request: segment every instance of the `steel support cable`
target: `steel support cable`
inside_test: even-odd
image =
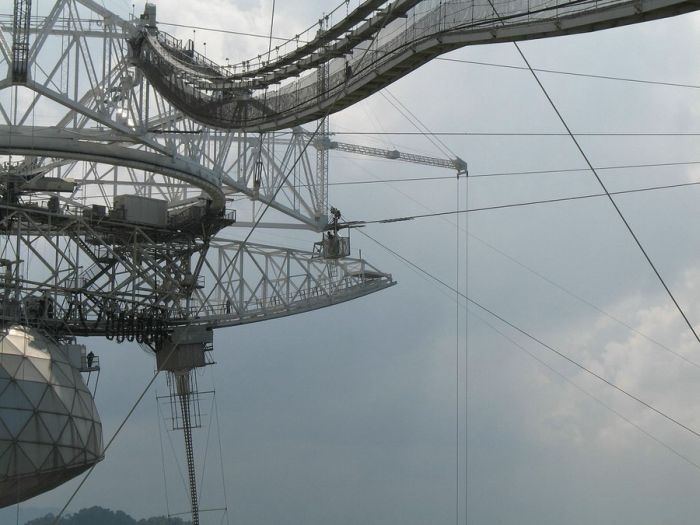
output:
[[[555,69],[532,68],[537,72],[587,78],[644,84],[695,89],[700,89],[700,85],[692,84],[650,80],[627,77],[620,77],[607,75],[591,74],[559,70]],[[229,30],[199,26],[164,22],[159,22],[159,25],[170,26],[214,32],[265,39],[271,38],[275,40],[287,42],[293,40],[288,37],[271,36],[263,34]],[[487,67],[500,68],[529,71],[527,67],[506,64],[442,57],[436,57],[432,60],[447,62],[482,66]],[[309,43],[306,41],[300,41],[300,43]]]
[[[619,81],[633,83],[685,88],[696,89],[700,89],[700,85],[649,80],[645,79],[638,79],[627,77],[621,77],[605,75],[589,74],[567,71],[553,69],[533,68],[533,70],[537,72],[562,75],[605,80]],[[442,57],[438,57],[434,60],[455,63],[460,63],[490,67],[529,71],[527,67],[513,65],[458,59]]]
[[[387,101],[418,130],[418,134],[426,138],[444,155],[453,157],[457,157],[434,133],[430,132],[429,128],[422,123],[419,118],[401,103],[393,94],[386,88],[378,93]],[[396,101],[394,102],[384,94],[384,90]],[[414,122],[411,118],[412,117],[417,122]],[[400,109],[397,104],[401,106]],[[411,117],[406,114],[407,112]],[[422,130],[420,126],[424,128]]]
[[[262,178],[262,153],[264,137],[264,133],[261,132],[259,136],[259,143],[254,178],[254,180],[256,176]],[[272,0],[271,20],[270,25],[268,47],[267,57],[269,63],[272,45],[276,0]],[[263,106],[267,106],[268,87],[266,87],[263,96]],[[254,181],[254,183],[258,181]]]
[[[631,393],[582,364],[539,339],[528,332],[512,323],[492,310],[484,306],[480,303],[472,299],[465,296],[465,299],[493,317],[550,351],[554,353],[588,374],[592,376],[645,407],[670,422],[685,430],[694,436],[700,439],[700,432],[697,431],[645,401],[636,395]]]
[[[183,468],[180,462],[178,453],[176,450],[175,445],[171,436],[171,431],[168,430],[167,426],[166,418],[163,414],[162,419],[163,425],[165,429],[165,434],[167,438],[170,452],[175,462],[176,470],[180,479],[182,486],[182,490],[186,493],[188,489],[187,482],[183,473]],[[156,394],[157,405],[161,401]],[[165,464],[163,464],[163,470],[165,470]],[[161,413],[159,409],[159,417]],[[164,462],[164,458],[162,461]]]
[[[218,443],[220,456],[219,455],[219,460],[221,475],[221,481],[223,490],[224,498],[224,502],[226,522],[229,523],[229,510],[227,494],[226,482],[224,473],[223,462],[223,451],[221,437],[221,430],[218,407],[218,403],[216,401],[216,392],[214,392],[214,410],[216,419]],[[222,522],[223,524],[223,517]]]
[[[429,135],[437,137],[442,136],[507,137],[569,137],[571,134],[564,132],[485,132],[453,131],[445,131],[435,132],[418,130],[418,132],[409,132],[391,131],[387,132],[369,131],[336,131],[331,134],[336,135],[350,135],[373,136],[391,135],[400,136],[417,136]],[[572,134],[579,137],[692,137],[696,137],[700,136],[700,132],[577,132]]]
[[[563,126],[587,165],[625,226],[631,236],[661,284],[665,290],[696,340],[700,345],[700,338],[688,318],[648,254],[646,250],[632,228],[589,159],[576,137],[571,130],[566,121],[523,52],[517,41],[513,41],[513,44],[521,58],[532,75]],[[492,0],[487,0],[499,21],[505,26],[504,20],[498,12]]]
[[[584,372],[590,375],[672,423],[696,437],[700,439],[700,433],[642,399],[636,395],[631,393],[565,354],[511,322],[493,310],[485,306],[476,300],[466,295],[461,293],[448,283],[419,266],[365,232],[360,231],[360,233],[390,253],[403,262],[461,297],[478,308],[544,348],[564,359]]]
[[[580,301],[647,340],[676,357],[699,369],[700,365],[643,333],[638,330],[601,309],[592,303],[572,292],[538,272],[521,263],[509,255],[483,240],[467,231],[468,235],[520,266],[557,288]],[[622,192],[617,192],[617,194],[628,193],[678,187],[689,185],[698,185],[700,182],[686,183],[678,185],[671,185],[663,187],[656,187],[633,190],[629,190]],[[490,209],[500,209],[504,206],[450,212],[448,214],[462,213],[473,211],[480,211]],[[425,208],[428,208],[401,191],[397,189],[401,194]],[[439,213],[437,214],[431,213],[424,216],[439,216],[444,214]],[[549,202],[557,202],[563,199],[554,199]],[[456,226],[454,223],[447,221],[451,225]],[[597,196],[605,196],[605,194],[598,194]],[[538,204],[542,202],[533,202],[532,204]],[[468,219],[468,213],[466,213]]]
[[[447,156],[452,158],[456,158],[458,157],[444,141],[440,139],[438,135],[434,134],[424,122],[404,104],[387,88],[386,88],[379,93],[386,91],[389,96],[398,104],[423,127],[423,134],[426,134],[430,137],[434,137],[441,146],[440,151]]]
[[[534,269],[519,261],[507,253],[470,232],[466,232],[468,236],[529,272],[545,282],[589,307],[632,332],[638,335],[654,345],[680,359],[686,363],[696,368],[700,369],[700,364],[687,358],[683,355],[637,329],[628,323],[611,314],[584,298],[568,289]],[[449,221],[446,222],[453,224]]]
[[[611,170],[634,169],[662,167],[686,166],[695,165],[700,165],[700,161],[683,161],[679,162],[673,162],[655,163],[639,164],[617,165],[595,167],[597,171]],[[589,171],[588,169],[580,168],[575,169],[553,170],[542,170],[515,172],[500,172],[486,173],[470,175],[470,179],[485,177],[519,175],[542,174]]]
[[[475,174],[469,174],[470,179],[489,177],[512,176],[537,175],[544,174],[557,174],[581,172],[589,172],[588,168],[570,168],[568,169],[544,170],[536,170],[505,172],[498,172]],[[452,180],[456,177],[452,175],[450,176],[416,177],[389,179],[383,179],[352,181],[341,181],[333,183],[328,184],[334,186],[373,184],[381,184],[399,182],[413,182],[443,180]],[[648,164],[605,166],[597,167],[597,171],[610,170],[635,169],[658,167],[688,166],[700,164],[700,161],[689,161],[685,162],[659,163]],[[308,185],[302,185],[302,187],[308,187]]]
[[[465,398],[464,406],[465,414],[465,464],[464,469],[465,517],[465,525],[468,525],[468,482],[469,452],[468,448],[469,428],[469,418],[468,420],[469,408],[468,402],[469,394],[469,337],[470,333],[468,309],[465,304],[464,314],[465,332],[465,351],[464,366]],[[467,213],[464,217],[465,226],[464,231],[465,285],[465,295],[469,296],[469,238],[468,234],[469,228],[469,216]],[[465,205],[468,210],[469,207],[469,197],[470,193],[468,177],[465,177],[464,185],[465,189]],[[458,219],[457,229],[459,233],[459,217]],[[460,180],[458,172],[458,190]]]
[[[204,455],[201,475],[199,485],[201,488],[204,484],[204,480],[206,472],[207,463],[210,441],[211,431],[213,422],[213,418],[209,417],[209,424],[207,430],[207,435],[205,441],[206,442]],[[212,395],[212,403],[210,409],[210,414],[214,413],[213,412],[214,395]],[[200,489],[199,496],[199,504],[201,505],[202,492]]]
[[[156,371],[121,422],[103,450],[103,454],[105,454],[121,431],[158,376],[160,372]],[[86,473],[66,503],[54,519],[51,525],[57,525],[61,517],[75,497],[92,473],[98,464],[96,462]]]
[[[640,432],[647,437],[696,469],[700,470],[700,464],[688,457],[657,437],[605,402],[591,393],[557,370],[502,331],[476,312],[472,311],[471,314],[514,346],[574,388]]]
[[[595,193],[582,195],[513,203],[460,210],[455,210],[440,212],[433,212],[429,213],[367,221],[351,221],[347,223],[347,227],[359,227],[371,224],[385,224],[408,221],[418,219],[445,216],[466,214],[477,212],[497,210],[546,204],[590,199],[595,198],[607,197],[607,193]],[[610,195],[620,195],[654,191],[668,189],[672,189],[700,185],[700,181],[695,182],[681,183],[670,185],[657,186],[611,192]]]
[[[270,61],[270,57],[271,53],[273,37],[273,31],[275,14],[276,0],[272,0],[272,8],[269,35],[268,49],[267,58],[268,62]]]
[[[373,184],[387,184],[409,182],[422,182],[442,180],[455,180],[455,175],[450,176],[413,177],[386,179],[351,181],[341,181],[328,184],[331,186],[349,186]],[[565,169],[563,170],[551,170],[533,171],[511,172],[506,172],[477,175],[475,176],[469,175],[469,178],[491,177],[504,176],[520,176],[536,174],[558,174],[578,172],[587,172],[587,169]],[[657,187],[650,187],[649,190],[657,189],[661,189],[666,186],[661,186]],[[310,185],[300,185],[300,187],[307,187]],[[613,194],[618,194],[621,192],[610,192]],[[599,194],[591,194],[592,197]],[[636,190],[627,190],[630,191],[638,191]]]
[[[459,300],[456,304],[456,350],[455,354],[456,364],[455,368],[456,380],[456,432],[455,436],[456,456],[456,480],[455,521],[459,525],[460,495],[460,456],[459,452],[460,444],[459,438],[460,434],[460,402],[460,362],[459,358],[460,346],[460,316]],[[443,154],[449,157],[457,158],[456,154],[440,139],[431,132],[427,125],[386,88],[378,93],[417,129],[421,135],[425,137]],[[458,229],[456,247],[456,274],[457,288],[459,291],[460,275],[460,238]],[[457,208],[460,208],[459,173],[457,179]],[[466,333],[465,335],[465,346],[466,344]]]
[[[459,296],[456,296],[456,347],[455,352],[456,400],[456,429],[455,438],[456,460],[456,479],[455,524],[459,525],[459,521],[460,457],[459,451],[460,445],[459,437],[460,433],[460,419],[459,414],[460,402],[460,383],[459,379],[460,373],[459,361],[460,341],[460,307]],[[460,290],[460,232],[457,228],[456,235],[456,289]],[[458,177],[456,181],[457,189],[457,208],[460,209],[460,192],[459,190],[460,182]]]
[[[212,28],[183,24],[164,22],[158,21],[159,25],[206,31],[245,36],[258,38],[271,39],[286,42],[291,40],[289,38],[263,34],[229,30]],[[306,41],[301,43],[307,43]]]
[[[700,344],[700,337],[692,325],[683,309],[680,305],[639,239],[594,167],[575,136],[571,131],[566,121],[537,75],[537,74],[532,68],[517,42],[513,42],[513,44],[535,79],[543,93],[580,153],[585,162],[588,166],[606,195],[613,207],[646,260],[677,309],[698,343]],[[487,0],[492,4],[492,0]]]
[[[161,424],[161,417],[160,404],[158,401],[156,404],[157,412],[159,441],[160,449],[163,481],[165,501],[166,505],[166,515],[170,518],[170,509],[168,492],[167,483],[167,478],[165,464],[165,457],[163,443]]]

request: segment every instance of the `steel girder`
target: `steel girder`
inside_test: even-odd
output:
[[[36,206],[0,206],[0,230],[8,239],[0,266],[0,295],[3,299],[0,317],[6,323],[35,324],[58,334],[83,335],[119,335],[118,326],[127,337],[136,337],[147,317],[159,317],[165,330],[182,325],[201,325],[212,328],[249,323],[305,312],[354,299],[394,285],[393,279],[361,259],[349,258],[338,260],[322,259],[310,252],[220,238],[202,239],[196,236],[106,219],[97,221],[87,217],[63,212],[55,213]]]

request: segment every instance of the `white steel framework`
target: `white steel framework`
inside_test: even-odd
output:
[[[439,159],[332,141],[327,116],[373,93],[440,54],[470,44],[522,40],[595,30],[688,12],[699,7],[693,0],[501,0],[480,3],[473,0],[366,0],[350,11],[346,1],[304,32],[251,61],[223,67],[199,54],[192,43],[178,40],[158,30],[155,7],[149,4],[140,18],[126,21],[93,0],[57,0],[44,12],[33,12],[31,0],[13,0],[13,13],[0,13],[0,208],[0,325],[22,325],[64,343],[91,335],[138,342],[156,351],[158,368],[170,373],[171,394],[181,410],[189,471],[193,524],[199,522],[191,440],[193,394],[197,393],[191,370],[206,365],[214,328],[261,321],[317,309],[379,291],[394,284],[392,276],[350,255],[349,239],[339,234],[340,212],[328,206],[328,151],[337,150],[467,172],[462,159]],[[237,234],[252,227],[301,228],[328,234],[310,251],[242,242]],[[296,126],[320,118],[313,134]]]

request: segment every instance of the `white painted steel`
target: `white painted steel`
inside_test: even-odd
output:
[[[13,504],[55,487],[76,476],[103,458],[102,427],[92,396],[82,378],[78,367],[72,364],[67,350],[37,330],[13,326],[0,331],[0,507]]]

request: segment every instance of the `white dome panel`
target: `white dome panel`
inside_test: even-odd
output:
[[[72,367],[64,349],[36,329],[13,327],[0,332],[0,508],[21,501],[57,486],[83,472],[103,457],[102,426],[91,394],[83,381],[80,371]]]

